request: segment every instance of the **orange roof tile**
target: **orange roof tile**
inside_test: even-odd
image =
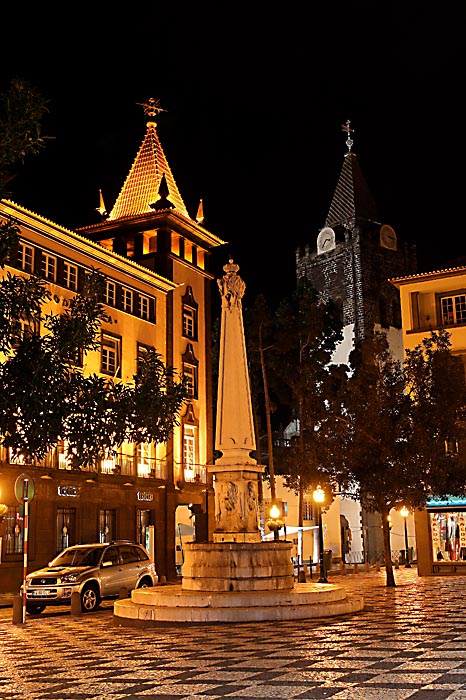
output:
[[[176,210],[189,219],[191,218],[188,213],[172,174],[158,137],[155,122],[151,119],[147,124],[146,133],[127,178],[109,215],[108,220],[113,221],[126,217],[150,213],[154,210],[150,207],[160,199],[159,189],[164,175],[168,188],[168,199]]]

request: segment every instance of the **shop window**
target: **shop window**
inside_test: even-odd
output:
[[[8,507],[8,509],[4,522],[6,547],[5,545],[5,554],[23,554],[24,540],[24,519],[21,513],[19,506]]]
[[[76,522],[76,511],[72,508],[57,508],[56,531],[56,552],[58,553],[62,551],[66,548],[76,543],[76,530],[75,526]]]
[[[447,511],[430,513],[430,521],[433,552],[433,560],[437,562],[460,561],[466,561],[466,511]]]
[[[146,509],[142,510],[138,509],[137,512],[136,530],[137,536],[137,542],[143,546],[149,551],[150,547],[148,546],[150,545],[149,538],[150,538],[149,531],[150,533],[149,527],[151,524],[151,511]]]
[[[99,512],[99,542],[104,543],[108,543],[116,539],[116,512],[112,509],[101,509]]]

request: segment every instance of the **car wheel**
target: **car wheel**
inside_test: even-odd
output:
[[[88,586],[83,589],[81,593],[81,606],[83,612],[91,612],[95,610],[100,604],[101,600],[98,590],[95,586]]]
[[[46,606],[44,605],[27,605],[26,608],[26,612],[29,614],[38,614],[42,613]]]
[[[151,579],[146,577],[146,578],[141,579],[141,580],[138,584],[137,588],[142,588],[153,587],[153,583]]]

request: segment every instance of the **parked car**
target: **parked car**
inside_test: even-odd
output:
[[[110,543],[81,544],[68,547],[54,558],[48,566],[28,574],[26,578],[26,611],[31,614],[41,613],[47,605],[70,605],[73,592],[79,593],[83,613],[95,610],[104,599],[110,599],[119,597],[121,589],[126,588],[129,596],[132,589],[155,586],[158,582],[155,565],[146,549],[138,544],[125,541],[115,541]],[[21,595],[23,595],[23,586],[21,586]]]

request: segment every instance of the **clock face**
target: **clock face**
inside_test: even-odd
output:
[[[333,229],[329,227],[324,227],[320,232],[317,239],[317,250],[318,254],[324,253],[335,248],[335,234]]]
[[[391,250],[397,250],[397,238],[396,234],[394,230],[391,226],[387,225],[383,225],[380,230],[380,244],[381,246]]]

